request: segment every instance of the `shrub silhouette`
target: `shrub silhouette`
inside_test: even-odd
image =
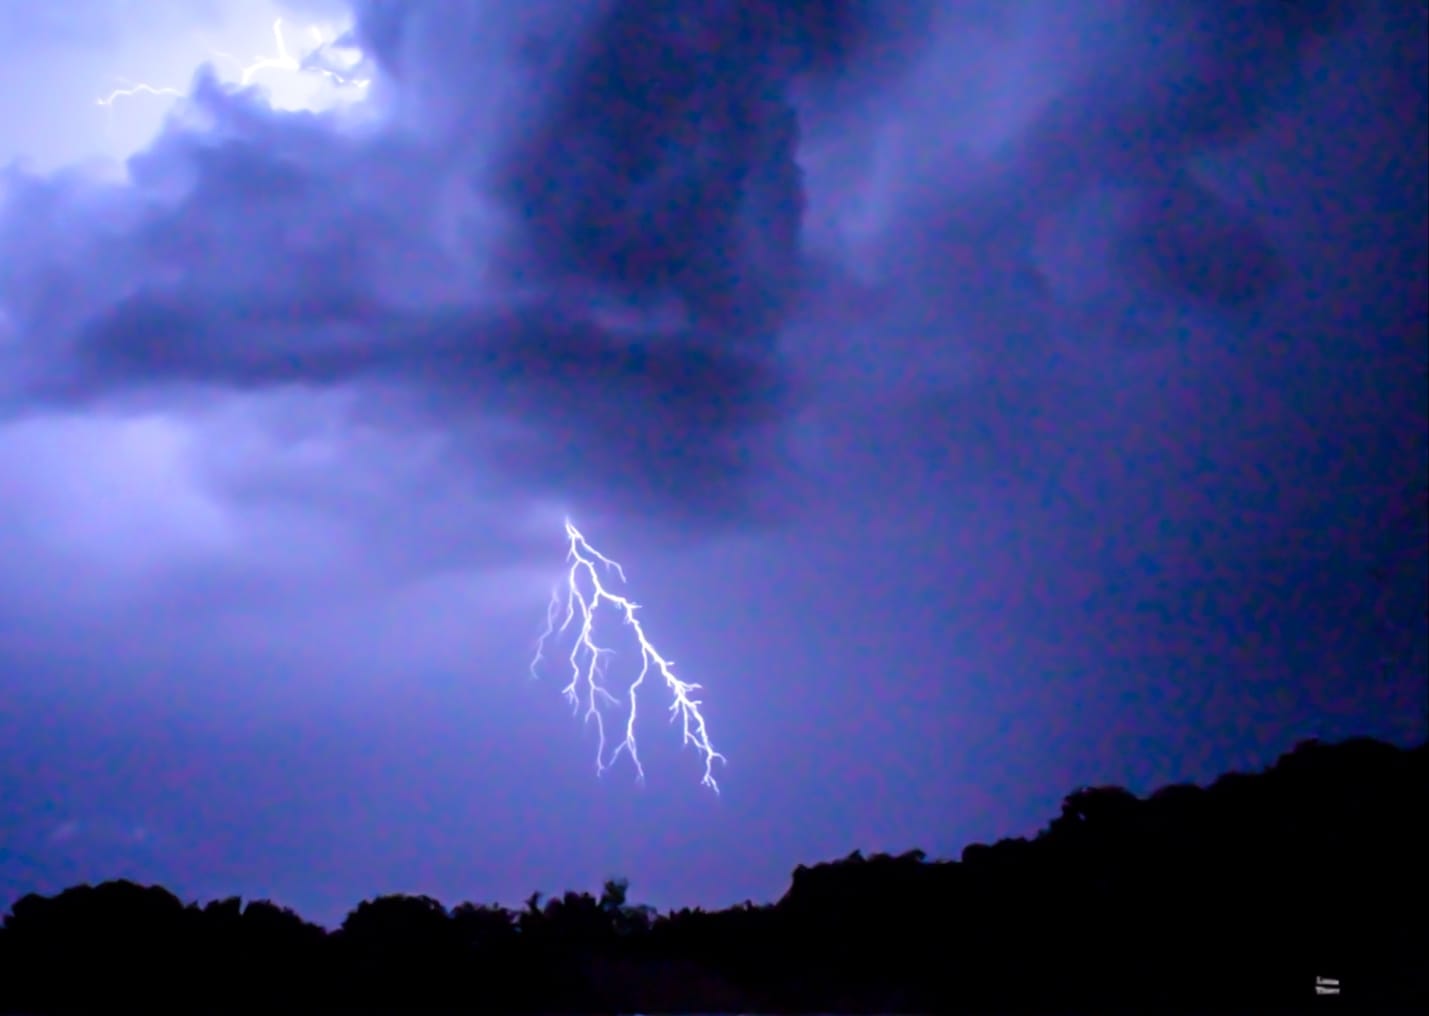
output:
[[[1351,1009],[1429,1002],[1423,859],[1429,835],[1421,814],[1429,783],[1429,752],[1360,739],[1334,744],[1305,741],[1262,774],[1226,774],[1206,787],[1174,784],[1141,798],[1120,787],[1077,788],[1037,836],[967,846],[958,861],[931,860],[922,852],[862,855],[795,868],[788,891],[775,903],[660,913],[630,902],[628,881],[609,879],[598,893],[532,894],[520,910],[466,902],[450,910],[429,896],[390,895],[360,902],[331,933],[270,902],[230,899],[186,906],[165,889],[118,881],[16,900],[0,928],[0,1011],[130,1010],[242,1011],[387,1007],[395,1012],[436,1007],[512,1011],[861,1011],[1037,1008],[1132,1009],[1302,1008],[1311,1002],[1316,976],[1337,977]]]

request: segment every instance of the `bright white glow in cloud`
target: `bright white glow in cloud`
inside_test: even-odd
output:
[[[366,98],[372,81],[363,71],[365,60],[360,50],[348,44],[349,23],[315,23],[296,25],[277,18],[272,21],[268,51],[244,57],[233,52],[240,45],[219,40],[218,46],[201,34],[202,48],[193,54],[187,77],[181,82],[153,78],[145,67],[128,69],[144,77],[136,79],[114,75],[115,87],[95,100],[110,117],[105,129],[121,158],[142,147],[162,124],[162,118],[186,95],[185,88],[201,64],[210,63],[219,82],[232,88],[258,88],[272,107],[277,110],[323,112],[348,109]],[[129,107],[142,105],[142,117],[136,122]],[[134,129],[141,122],[148,127],[143,138]]]
[[[260,55],[246,62],[227,52],[219,51],[213,54],[237,74],[236,79],[220,68],[220,80],[231,81],[241,87],[260,85],[268,91],[270,103],[276,108],[290,110],[319,110],[360,100],[372,82],[357,71],[363,61],[360,51],[339,42],[345,32],[329,25],[309,24],[304,32],[296,33],[302,47],[295,56],[288,44],[288,30],[281,18],[273,22],[274,51],[273,55]]]

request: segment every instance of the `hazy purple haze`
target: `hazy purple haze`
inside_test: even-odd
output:
[[[160,64],[180,38],[226,31],[242,5],[84,3],[65,21],[21,0],[0,0],[0,159],[19,159],[0,177],[0,898],[120,875],[164,883],[186,897],[267,896],[327,923],[378,891],[505,901],[628,875],[635,897],[662,907],[777,897],[794,864],[884,848],[953,856],[968,842],[1032,833],[1080,782],[1150,787],[1266,763],[1301,738],[1369,734],[1407,743],[1425,737],[1426,635],[1426,34],[1424,4],[1200,0],[732,1],[674,8],[642,0],[354,0],[350,17],[371,83],[359,104],[283,109],[202,69],[126,149],[140,101],[96,111],[112,51]],[[646,786],[623,764],[596,779],[594,733],[571,716],[558,667],[532,682],[526,670],[562,562],[564,513],[625,568],[651,637],[703,691],[723,795],[712,796],[654,694],[640,731]],[[289,20],[340,19],[342,3],[287,3]]]

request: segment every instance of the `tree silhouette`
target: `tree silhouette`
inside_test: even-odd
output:
[[[333,1009],[557,1011],[947,1011],[1015,1006],[1036,1009],[1305,1008],[1318,976],[1338,976],[1360,1010],[1429,1003],[1423,906],[1429,901],[1422,859],[1429,840],[1421,810],[1429,780],[1429,751],[1358,739],[1335,744],[1305,741],[1262,774],[1225,774],[1206,787],[1173,784],[1140,799],[1122,787],[1098,786],[1075,789],[1039,835],[966,846],[959,861],[930,860],[924,852],[852,854],[836,862],[796,866],[788,891],[777,903],[661,912],[631,902],[627,879],[608,878],[598,892],[533,893],[519,909],[465,902],[450,910],[430,896],[394,894],[362,901],[329,933],[275,903],[232,898],[187,906],[165,889],[117,881],[17,899],[0,927],[0,1012],[228,1010]]]

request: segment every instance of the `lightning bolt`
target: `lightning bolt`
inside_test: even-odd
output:
[[[712,773],[715,761],[728,761],[712,746],[699,700],[691,696],[702,686],[675,677],[673,661],[664,658],[649,641],[636,614],[639,604],[610,590],[602,581],[602,568],[626,583],[622,566],[594,549],[568,518],[564,528],[569,542],[567,558],[570,564],[563,590],[558,582],[548,606],[546,628],[538,642],[530,668],[536,678],[548,640],[567,631],[579,619],[579,630],[569,658],[573,678],[562,691],[576,712],[585,702],[585,722],[595,722],[599,735],[596,763],[598,775],[613,766],[623,752],[628,755],[636,770],[638,782],[643,783],[645,775],[636,744],[637,692],[653,668],[673,695],[669,720],[681,719],[684,744],[692,744],[700,752],[705,767],[701,783],[718,794],[719,786]],[[597,645],[594,639],[595,613],[603,602],[621,612],[625,624],[633,630],[641,650],[641,668],[629,688],[624,738],[607,757],[605,720],[600,705],[617,706],[620,700],[605,687],[606,662],[614,651]]]
[[[273,23],[272,30],[276,47],[276,55],[255,57],[252,62],[246,63],[229,53],[213,49],[210,55],[229,61],[237,68],[239,87],[249,87],[259,73],[277,71],[296,75],[315,71],[339,86],[364,90],[372,83],[368,78],[348,78],[322,62],[346,51],[345,47],[337,46],[335,37],[315,24],[306,28],[313,44],[304,50],[301,57],[294,56],[288,47],[282,19],[278,18]],[[132,83],[130,87],[119,88],[96,100],[100,106],[111,107],[117,99],[141,95],[183,97],[184,91],[170,87],[158,87],[143,83]]]
[[[215,55],[228,59],[238,66],[240,75],[240,84],[245,87],[251,84],[255,75],[266,70],[278,70],[296,73],[301,69],[300,62],[289,53],[282,27],[282,18],[274,20],[272,28],[277,52],[276,56],[257,56],[252,63],[246,64],[226,52],[216,51]]]
[[[229,53],[214,50],[214,55],[230,61],[239,68],[239,81],[241,86],[248,87],[259,72],[274,70],[297,74],[307,70],[316,70],[337,84],[362,89],[370,84],[369,79],[349,79],[328,67],[313,64],[309,59],[313,54],[320,54],[333,40],[326,36],[317,25],[308,25],[308,32],[313,41],[313,46],[306,51],[301,59],[292,55],[287,46],[282,18],[274,20],[272,28],[276,49],[276,56],[257,56],[252,63],[246,64]]]
[[[141,94],[145,94],[157,96],[171,96],[180,97],[184,94],[178,89],[167,87],[157,87],[142,83],[137,83],[130,87],[115,89],[108,95],[97,99],[96,103],[101,106],[112,107],[115,101],[120,98],[132,97]]]

